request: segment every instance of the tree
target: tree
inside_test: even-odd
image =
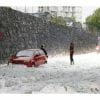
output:
[[[60,16],[58,17],[52,17],[50,21],[53,23],[61,25],[64,25],[65,27],[66,23],[66,22],[64,18]]]
[[[91,15],[86,18],[86,23],[89,29],[93,31],[94,29],[99,30],[100,30],[100,8],[96,9],[98,10],[94,10],[96,11]]]

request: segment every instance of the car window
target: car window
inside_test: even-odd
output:
[[[18,56],[29,57],[33,55],[35,53],[31,50],[25,50],[18,52],[16,56]]]
[[[37,49],[34,53],[34,55],[40,55],[39,51]]]
[[[39,50],[39,52],[41,55],[45,55],[43,51],[41,50]]]

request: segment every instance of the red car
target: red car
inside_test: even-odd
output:
[[[9,63],[16,64],[23,64],[28,66],[26,67],[32,67],[32,65],[36,66],[40,66],[39,65],[47,63],[47,58],[43,51],[40,49],[27,49],[25,50],[19,51],[16,55],[12,55],[9,59],[8,61],[8,65]]]

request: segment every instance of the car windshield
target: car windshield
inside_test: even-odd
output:
[[[28,57],[32,56],[34,52],[31,50],[25,50],[18,52],[16,56],[18,57],[19,56],[24,57]]]

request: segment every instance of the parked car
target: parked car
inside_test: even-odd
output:
[[[20,51],[15,55],[11,55],[13,56],[9,57],[8,61],[8,65],[9,63],[16,64],[23,64],[27,66],[28,67],[32,67],[34,65],[35,66],[39,66],[39,65],[47,63],[47,58],[43,51],[40,49],[28,49]]]

